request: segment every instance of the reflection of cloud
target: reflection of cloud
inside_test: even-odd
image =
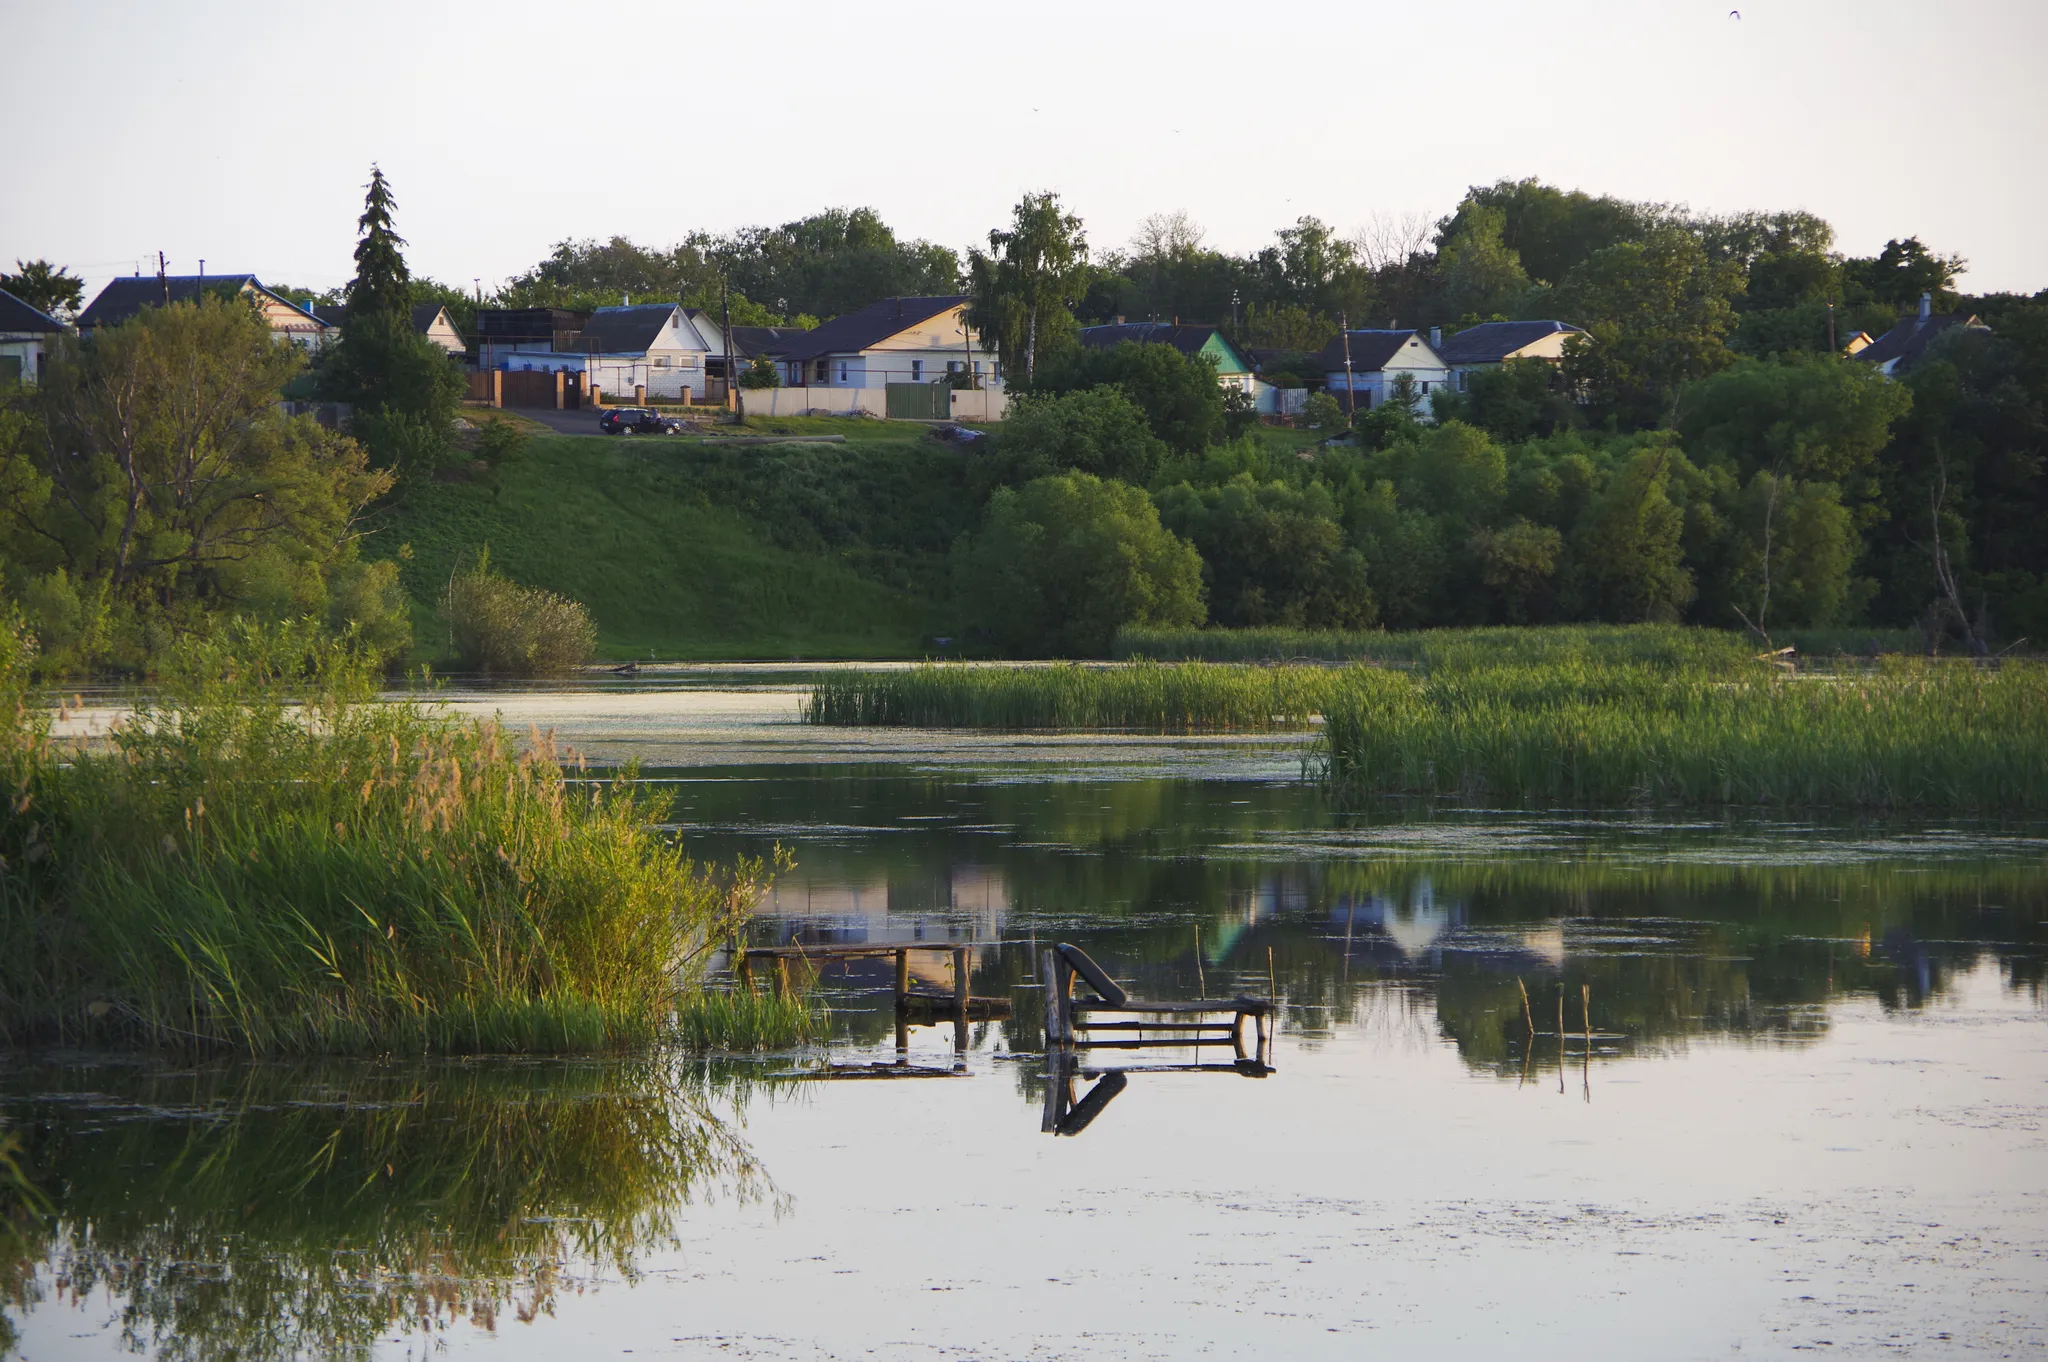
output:
[[[1546,927],[1530,928],[1517,933],[1523,949],[1553,967],[1561,967],[1566,955],[1563,924],[1561,920]]]
[[[1411,958],[1427,952],[1454,924],[1451,910],[1438,905],[1431,882],[1425,876],[1414,886],[1406,905],[1383,904],[1381,928],[1403,953]]]

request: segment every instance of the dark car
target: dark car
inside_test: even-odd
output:
[[[676,434],[681,430],[682,422],[645,408],[614,408],[604,412],[599,424],[602,432],[609,435],[634,434]]]

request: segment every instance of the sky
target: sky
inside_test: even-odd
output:
[[[346,5],[0,0],[0,81],[11,126],[0,140],[0,262],[47,257],[98,285],[167,256],[171,273],[255,273],[268,282],[323,288],[345,282],[370,163],[391,177],[414,272],[487,289],[533,265],[560,239],[624,235],[649,246],[840,207],[873,206],[900,233],[964,249],[1004,222],[1022,192],[1052,188],[1083,218],[1096,250],[1123,245],[1146,214],[1185,209],[1219,250],[1252,251],[1303,214],[1350,232],[1375,215],[1446,214],[1469,186],[1514,177],[1713,212],[1804,208],[1833,222],[1843,251],[1865,255],[1906,234],[1967,258],[1969,292],[2048,288],[2048,0],[1599,0],[1295,3],[1058,3],[916,6],[863,3],[552,3],[353,0]]]

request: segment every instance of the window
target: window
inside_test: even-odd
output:
[[[815,382],[822,384],[827,381],[828,367],[828,362],[821,358],[815,362]]]
[[[845,385],[848,381],[848,362],[844,360],[838,362],[838,384]]]
[[[949,374],[959,373],[963,362],[949,359],[946,363],[946,369]]]
[[[911,382],[922,382],[924,362],[920,359],[914,359],[911,363]]]

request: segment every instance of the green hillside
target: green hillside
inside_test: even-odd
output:
[[[399,559],[404,583],[415,603],[417,657],[437,657],[446,641],[436,607],[451,572],[486,545],[496,568],[519,582],[555,590],[586,603],[598,624],[601,654],[613,658],[737,659],[919,656],[933,633],[946,632],[937,598],[943,588],[943,551],[962,512],[948,490],[959,483],[957,455],[913,436],[921,431],[868,423],[874,433],[841,445],[710,446],[669,439],[540,438],[497,469],[470,480],[411,487],[372,524],[367,555]],[[875,509],[914,517],[929,530],[923,542],[883,554],[872,543],[905,541],[901,532],[874,533]]]

